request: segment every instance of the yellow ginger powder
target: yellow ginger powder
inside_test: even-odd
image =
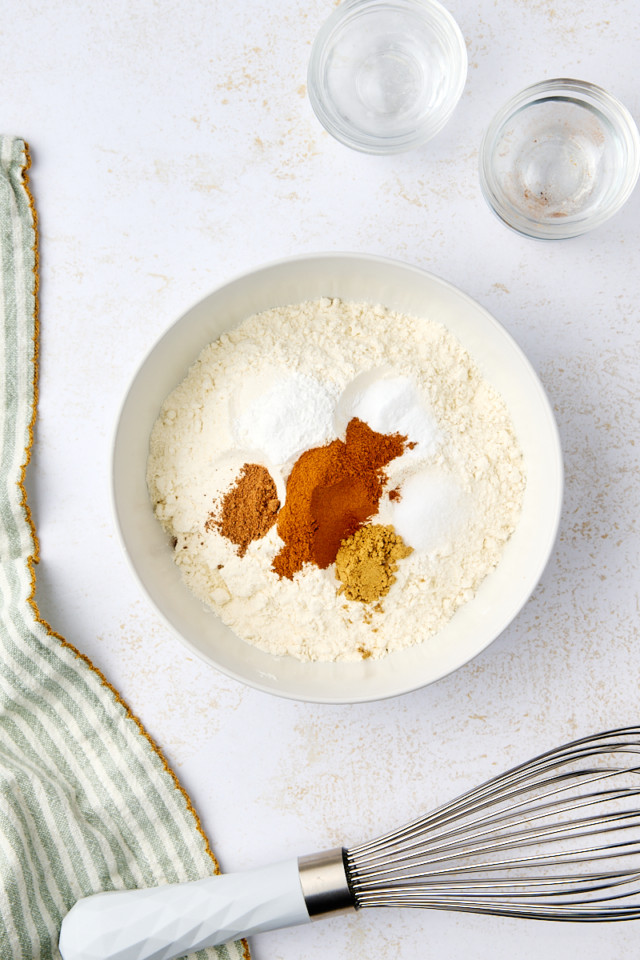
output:
[[[392,525],[373,524],[362,527],[342,543],[336,557],[336,576],[342,582],[338,592],[345,595],[348,599],[367,603],[377,600],[386,595],[396,579],[395,574],[398,568],[398,561],[410,555],[413,551],[395,531]]]

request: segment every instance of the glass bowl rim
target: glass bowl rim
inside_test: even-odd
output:
[[[507,100],[494,116],[485,131],[480,148],[480,186],[486,201],[501,221],[519,233],[538,239],[567,239],[581,235],[597,227],[614,215],[628,199],[636,185],[640,172],[640,133],[632,115],[622,102],[598,85],[591,82],[568,78],[556,78],[535,83],[525,88]],[[584,106],[595,107],[620,136],[624,144],[626,155],[624,182],[613,198],[597,215],[593,214],[562,223],[542,223],[524,215],[511,205],[503,203],[501,186],[492,169],[492,159],[495,146],[506,123],[522,110],[534,104],[564,95],[572,95],[571,99]]]
[[[382,155],[399,153],[423,145],[439,133],[450,119],[462,95],[466,83],[468,68],[468,58],[465,40],[459,25],[451,13],[437,0],[344,0],[329,16],[320,27],[313,42],[307,70],[307,92],[313,111],[324,129],[345,146],[365,153]],[[319,94],[322,59],[332,39],[349,19],[376,7],[384,7],[411,10],[431,15],[431,21],[443,27],[456,61],[450,75],[453,79],[443,108],[414,130],[394,136],[380,137],[370,134],[354,135],[350,124],[340,121],[339,115],[327,109],[324,100]]]

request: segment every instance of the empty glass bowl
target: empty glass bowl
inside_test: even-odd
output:
[[[436,0],[345,0],[326,21],[315,39],[308,68],[308,95],[316,115],[327,131],[344,144],[354,149],[375,154],[392,154],[419,146],[439,132],[449,119],[463,91],[467,70],[467,57],[464,39],[454,19]]]
[[[503,222],[524,235],[544,239],[560,239],[578,236],[601,224],[619,210],[634,189],[640,170],[640,137],[633,118],[620,102],[596,85],[572,79],[556,79],[535,84],[515,96],[498,112],[485,133],[480,152],[480,182],[485,199]]]

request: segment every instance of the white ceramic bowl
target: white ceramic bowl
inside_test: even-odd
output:
[[[518,614],[539,580],[555,542],[561,508],[563,480],[562,458],[556,425],[547,397],[529,362],[501,325],[482,307],[448,283],[415,267],[378,257],[353,254],[325,254],[293,258],[267,265],[229,282],[192,307],[164,334],[142,363],[125,398],[116,429],[112,468],[112,489],[117,525],[131,566],[152,604],[190,651],[223,672],[257,689],[289,698],[315,702],[359,702],[395,696],[422,687],[454,671],[485,649]],[[431,316],[454,333],[507,403],[526,459],[527,483],[521,519],[496,569],[484,580],[476,596],[432,639],[379,660],[339,663],[317,663],[270,655],[243,641],[183,585],[168,538],[153,513],[146,485],[146,466],[150,433],[164,399],[183,378],[203,347],[252,314],[268,308],[323,297],[337,297],[349,301],[380,303],[403,313]]]

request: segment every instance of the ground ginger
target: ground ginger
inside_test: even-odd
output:
[[[396,579],[395,574],[398,568],[398,561],[410,555],[413,551],[395,531],[392,525],[373,524],[362,527],[342,543],[336,557],[336,576],[342,582],[338,592],[343,594],[350,600],[368,603],[375,601],[386,595]]]

